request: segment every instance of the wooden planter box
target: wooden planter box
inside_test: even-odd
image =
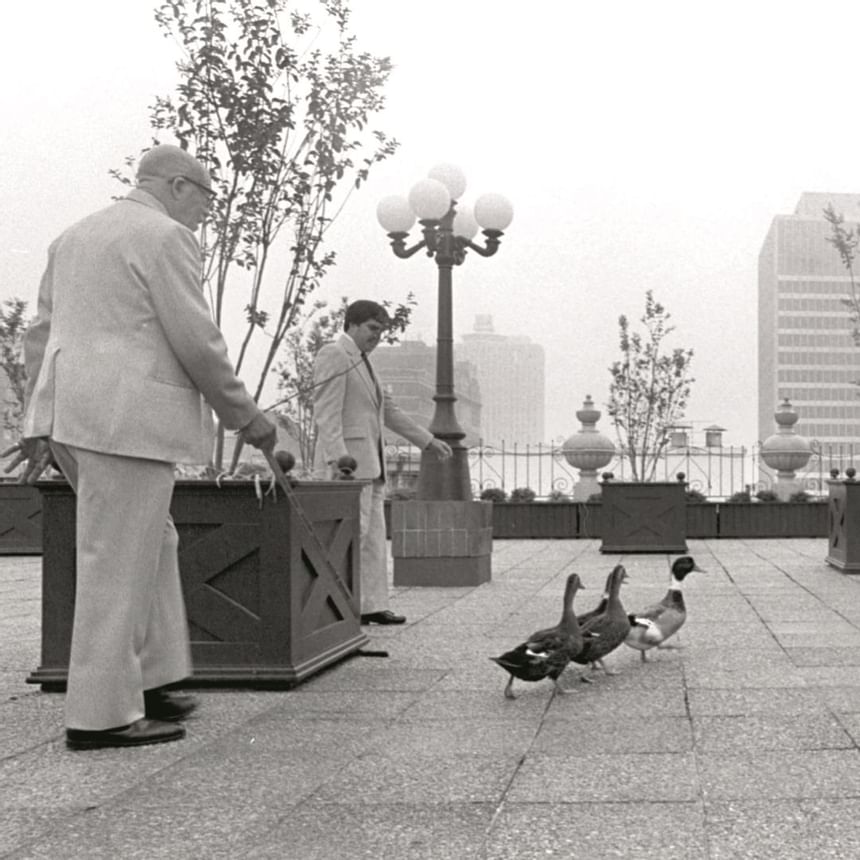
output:
[[[686,506],[686,537],[691,538],[714,538],[719,536],[719,520],[718,515],[719,507],[716,503],[700,502],[688,502]]]
[[[832,480],[829,483],[829,496],[827,506],[827,520],[828,552],[826,561],[831,565],[847,572],[860,572],[860,482]]]
[[[0,555],[29,554],[39,554],[42,550],[42,524],[41,498],[38,490],[34,487],[14,483],[0,482]]]
[[[577,538],[577,515],[576,504],[569,502],[493,502],[493,538]]]
[[[749,503],[727,503],[719,505],[719,537],[724,538],[824,537],[827,533],[827,505],[821,503],[751,502]]]
[[[362,482],[305,482],[294,490],[324,549],[308,534],[293,505],[280,493],[276,501],[268,495],[260,506],[251,482],[182,481],[176,484],[171,510],[180,538],[179,563],[190,629],[193,664],[192,684],[288,687],[364,646],[368,640],[360,628],[359,575],[359,498]],[[71,636],[75,589],[75,496],[66,482],[43,482],[39,484],[43,502],[42,643],[41,665],[26,680],[56,690],[65,684]]]
[[[679,482],[626,482],[606,481],[601,487],[603,513],[601,553],[657,552],[680,553],[686,552],[686,498],[684,485]]]

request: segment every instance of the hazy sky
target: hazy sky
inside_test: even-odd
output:
[[[756,291],[758,254],[774,214],[792,212],[802,191],[860,192],[857,116],[859,6],[846,2],[581,2],[577,0],[353,0],[353,28],[363,49],[391,56],[396,68],[387,91],[388,108],[373,123],[402,141],[398,155],[377,168],[329,234],[340,260],[320,295],[401,299],[411,290],[420,301],[411,333],[435,341],[436,267],[422,254],[405,261],[394,258],[374,214],[380,197],[405,192],[437,162],[457,163],[468,176],[467,201],[490,189],[507,195],[516,214],[495,258],[470,257],[454,273],[455,334],[471,331],[476,313],[492,313],[497,333],[530,336],[547,350],[547,440],[578,431],[575,413],[587,393],[604,409],[610,377],[607,368],[618,355],[617,316],[640,317],[647,288],[671,311],[676,328],[672,345],[693,347],[696,382],[688,418],[698,428],[715,422],[727,428],[727,444],[750,444],[756,440]],[[106,172],[149,142],[148,105],[175,85],[175,48],[154,25],[152,0],[44,0],[5,7],[0,44],[2,126],[0,136],[0,299],[16,294],[34,301],[48,243],[71,222],[106,203],[119,188]],[[598,427],[611,432],[605,415]]]

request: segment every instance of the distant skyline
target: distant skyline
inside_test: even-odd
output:
[[[413,0],[354,0],[352,26],[360,48],[391,56],[395,67],[387,93],[387,109],[372,122],[401,140],[399,153],[373,170],[369,183],[355,194],[328,236],[339,258],[318,296],[401,300],[412,290],[418,301],[412,333],[435,343],[436,266],[421,254],[407,261],[395,259],[375,218],[376,202],[390,193],[404,193],[437,162],[458,163],[469,179],[466,200],[495,189],[514,202],[514,219],[495,258],[471,256],[454,273],[454,335],[470,332],[477,313],[492,313],[497,333],[526,335],[546,349],[547,442],[577,431],[576,411],[589,393],[604,414],[598,427],[611,436],[605,412],[611,364],[618,355],[618,315],[639,319],[648,288],[673,316],[675,345],[694,348],[694,389],[686,420],[695,427],[720,424],[726,445],[753,444],[757,434],[756,291],[758,256],[774,215],[792,213],[803,191],[858,193],[860,182],[853,89],[860,8],[849,3],[725,2],[717,6],[682,2],[596,4],[564,0],[539,0],[527,6],[513,0],[437,0],[430,8]],[[0,299],[17,294],[34,302],[48,244],[60,231],[122,190],[106,173],[149,142],[148,105],[176,86],[174,46],[159,34],[150,0],[47,0],[6,9],[0,43],[2,129],[0,146]]]

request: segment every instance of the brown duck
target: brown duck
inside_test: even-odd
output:
[[[622,644],[630,631],[631,625],[630,620],[621,602],[619,594],[621,586],[627,576],[625,568],[619,564],[610,573],[608,581],[608,594],[605,607],[600,611],[600,606],[595,612],[580,628],[584,639],[583,646],[572,660],[581,665],[591,664],[592,668],[601,667],[606,674],[617,674],[608,670],[603,662],[603,658]],[[583,673],[582,680],[590,683],[591,679]]]
[[[583,637],[572,606],[576,591],[583,587],[579,576],[574,573],[568,576],[564,592],[561,620],[556,626],[533,633],[524,643],[498,657],[490,658],[508,672],[510,677],[504,691],[505,698],[516,699],[512,689],[513,679],[518,678],[523,681],[536,682],[549,677],[560,694],[568,692],[560,684],[558,679],[570,662],[582,649]]]

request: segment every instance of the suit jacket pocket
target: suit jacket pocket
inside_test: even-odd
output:
[[[200,395],[196,388],[177,382],[151,377],[144,379],[145,390],[148,397],[159,400],[183,403],[198,402]]]

